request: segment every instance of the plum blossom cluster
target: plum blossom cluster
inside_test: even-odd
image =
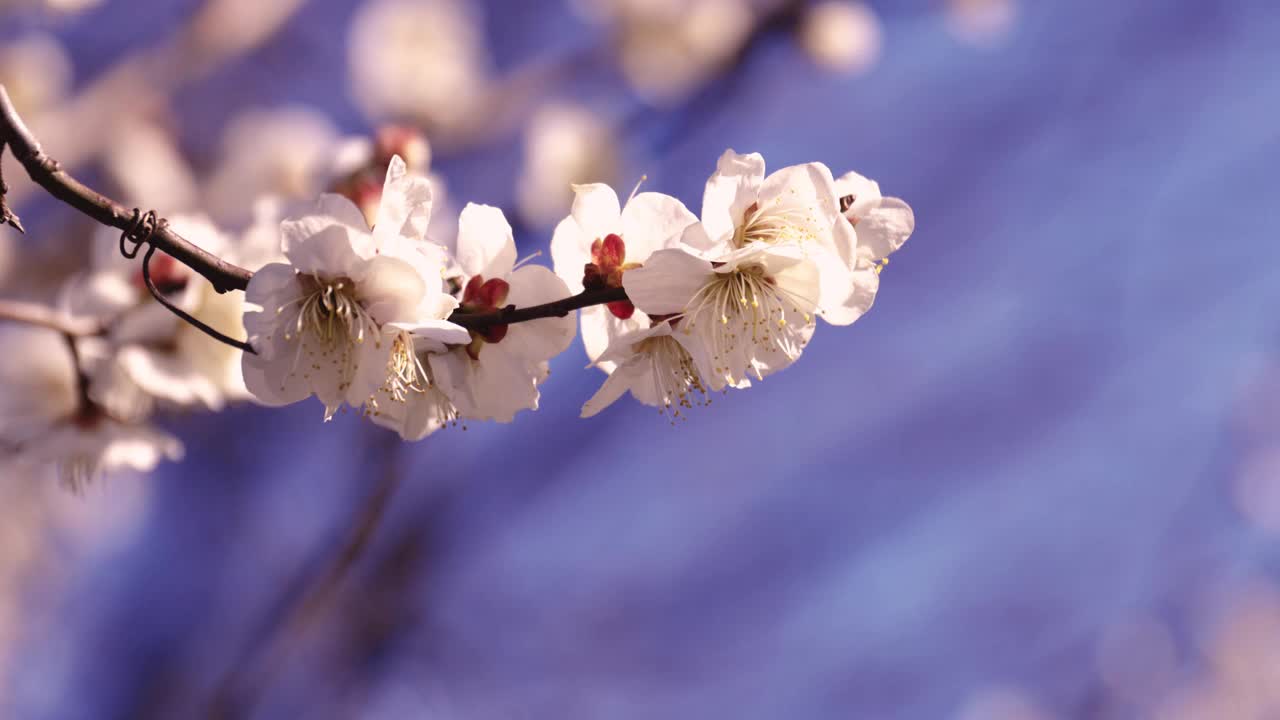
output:
[[[626,394],[675,420],[717,392],[746,388],[797,361],[819,324],[850,325],[872,307],[881,270],[914,229],[910,206],[882,195],[876,183],[852,172],[836,179],[825,165],[809,162],[768,173],[761,155],[725,152],[706,185],[699,217],[674,196],[636,190],[624,201],[605,184],[572,185],[572,211],[555,226],[550,267],[518,254],[512,227],[500,208],[468,203],[456,216],[437,202],[442,186],[426,174],[428,148],[392,128],[372,143],[345,145],[324,182],[330,191],[308,204],[270,195],[255,202],[252,220],[240,231],[224,231],[203,215],[173,216],[165,226],[219,260],[243,266],[244,294],[219,292],[203,269],[160,253],[142,264],[116,251],[130,238],[97,238],[92,266],[66,284],[56,310],[37,327],[5,326],[38,352],[11,354],[1,365],[0,449],[6,461],[56,464],[72,486],[118,468],[144,471],[183,454],[182,443],[150,422],[157,410],[217,410],[246,399],[277,407],[317,397],[325,419],[350,411],[413,442],[449,426],[482,421],[510,422],[522,411],[537,410],[551,360],[571,347],[580,326],[589,364],[606,377],[581,410],[592,417]],[[169,310],[174,309],[225,337],[222,342]]]
[[[870,308],[878,289],[880,268],[913,230],[912,210],[900,200],[882,197],[877,184],[853,173],[837,179],[822,163],[786,167],[767,176],[763,157],[728,151],[707,183],[700,219],[675,198],[654,192],[634,193],[624,204],[609,186],[576,185],[572,213],[557,225],[551,246],[554,270],[518,260],[511,227],[498,208],[469,204],[460,215],[456,237],[441,242],[427,233],[432,211],[431,185],[392,159],[372,225],[349,199],[327,194],[306,214],[281,224],[282,260],[259,269],[248,285],[245,327],[257,353],[243,355],[245,385],[262,402],[281,406],[315,396],[325,405],[325,418],[350,408],[412,441],[467,419],[510,422],[519,411],[536,409],[550,359],[570,347],[577,323],[569,311],[520,323],[503,322],[503,312],[611,290],[624,292],[581,310],[582,340],[591,364],[608,374],[600,390],[583,406],[583,416],[594,415],[626,393],[674,417],[716,392],[745,387],[795,363],[811,339],[819,318],[832,325],[850,325]]]

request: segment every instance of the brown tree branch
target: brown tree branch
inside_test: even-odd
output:
[[[14,156],[22,164],[30,178],[55,197],[97,221],[127,233],[136,230],[137,214],[86,186],[64,171],[54,159],[45,154],[37,141],[18,115],[4,87],[0,84],[0,143],[7,143]],[[225,261],[195,246],[163,223],[159,223],[149,238],[150,243],[208,279],[219,292],[245,289],[251,276],[250,272]]]
[[[468,329],[481,329],[496,325],[512,324],[551,317],[563,317],[575,310],[591,306],[629,300],[623,288],[607,288],[596,290],[589,290],[554,302],[521,308],[510,305],[499,310],[480,313],[462,311],[456,311],[450,316],[449,321]]]
[[[225,261],[192,244],[161,221],[155,221],[144,238],[138,238],[140,213],[135,209],[128,209],[81,183],[61,168],[56,161],[44,153],[40,145],[18,115],[4,87],[0,84],[0,146],[7,145],[32,179],[55,197],[93,219],[166,253],[204,277],[220,292],[246,289],[253,273]],[[511,324],[552,317],[563,317],[575,310],[594,305],[628,300],[625,291],[620,288],[587,291],[555,302],[521,308],[509,306],[500,310],[478,313],[457,310],[449,319],[466,328],[475,330],[495,325]]]

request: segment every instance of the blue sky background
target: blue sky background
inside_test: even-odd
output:
[[[404,447],[348,416],[322,425],[318,404],[178,419],[173,426],[189,447],[187,461],[159,469],[141,528],[76,568],[52,637],[31,638],[16,671],[13,717],[91,718],[195,717],[256,636],[287,584],[336,541],[379,474],[397,462],[406,474],[386,522],[317,630],[289,648],[251,717],[630,718],[951,718],[985,687],[1018,687],[1059,718],[1136,717],[1114,709],[1094,662],[1099,635],[1127,617],[1152,617],[1167,625],[1183,663],[1191,665],[1206,591],[1276,574],[1277,542],[1243,520],[1232,487],[1248,454],[1280,440],[1265,380],[1278,366],[1280,287],[1280,9],[1272,2],[1026,1],[1011,36],[990,50],[957,43],[933,2],[872,3],[886,24],[884,58],[866,78],[822,75],[785,36],[767,38],[728,82],[685,109],[645,112],[608,70],[585,70],[556,92],[633,121],[625,138],[626,173],[697,208],[703,183],[724,148],[762,152],[772,167],[813,160],[866,173],[916,209],[917,232],[884,273],[876,309],[850,329],[821,327],[800,363],[747,392],[721,397],[674,428],[650,409],[623,401],[589,422],[576,416],[603,376],[585,365],[580,342],[555,361],[540,410],[509,425],[470,424]],[[346,4],[308,5],[269,45],[177,97],[183,146],[197,157],[213,152],[222,125],[245,107],[301,102],[321,108],[350,133],[369,129],[345,93]],[[185,18],[195,2],[110,3],[60,28],[81,80]],[[486,29],[500,67],[579,47],[594,33],[557,1],[487,2]],[[456,198],[511,207],[520,152],[517,138],[437,163]],[[547,247],[550,229],[521,228],[521,255]]]

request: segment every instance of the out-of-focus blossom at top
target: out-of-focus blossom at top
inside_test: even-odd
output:
[[[452,247],[457,231],[457,216],[449,199],[448,189],[443,177],[431,172],[432,148],[425,135],[409,126],[389,125],[381,128],[370,138],[366,136],[350,137],[341,140],[328,158],[329,163],[319,166],[316,179],[317,191],[332,192],[342,195],[356,204],[371,225],[376,221],[388,168],[393,158],[400,157],[410,174],[425,177],[431,188],[432,210],[427,235],[432,241]]]
[[[72,83],[73,71],[70,59],[62,45],[52,36],[41,34],[29,34],[7,44],[0,45],[0,84],[4,85],[16,107],[22,108],[25,115],[38,115],[51,109],[64,99]]]
[[[103,0],[0,0],[0,12],[8,10],[34,9],[56,14],[75,14],[93,8],[100,4]]]
[[[188,63],[188,75],[198,73],[216,65],[228,58],[241,54],[261,44],[292,16],[302,4],[304,0],[274,0],[265,3],[258,0],[213,0],[201,3],[199,11],[180,40],[184,52],[176,54],[179,60]]]
[[[191,169],[170,132],[154,124],[143,122],[121,122],[112,141],[106,145],[103,161],[107,172],[118,188],[121,201],[129,205],[164,208],[168,212],[180,212],[194,209],[198,201],[199,191],[197,182]]]
[[[608,24],[614,35],[622,70],[628,81],[641,96],[652,103],[665,104],[679,101],[721,71],[741,48],[756,23],[757,13],[754,4],[745,0],[580,0],[577,4],[588,17]]]
[[[274,195],[289,199],[311,198],[321,190],[316,179],[335,151],[338,132],[326,116],[307,107],[293,106],[249,111],[239,115],[231,122],[223,135],[221,161],[203,185],[203,205],[211,216],[229,227],[241,227],[251,219],[255,201],[262,196]]]
[[[1017,19],[1019,10],[1018,5],[1019,0],[946,0],[946,20],[947,26],[953,35],[966,43],[977,46],[987,46],[997,43],[1011,31]]]
[[[572,204],[574,197],[572,185],[589,182],[613,183],[616,179],[619,161],[616,138],[608,124],[601,118],[584,107],[568,104],[557,103],[540,108],[529,121],[525,134],[524,162],[517,184],[517,201],[520,213],[528,222],[539,225],[549,225],[563,218]]]
[[[817,64],[829,70],[850,74],[861,73],[870,69],[879,60],[883,42],[883,30],[881,22],[874,10],[865,3],[840,0],[828,0],[806,9],[800,29],[800,38],[803,47]]]
[[[81,393],[77,366],[64,338],[54,331],[25,327],[0,327],[4,347],[23,347],[23,352],[0,353],[0,379],[7,391],[0,395],[0,466],[16,468],[21,473],[55,466],[63,483],[77,489],[99,475],[126,470],[148,472],[163,459],[177,460],[183,456],[183,447],[176,438],[149,426],[114,416],[110,411],[89,400]],[[85,373],[94,374],[96,359],[85,357]]]
[[[374,121],[412,122],[424,125],[434,138],[447,138],[474,130],[468,126],[487,97],[490,75],[490,61],[474,6],[457,0],[373,0],[362,6],[354,17],[348,43],[350,93],[367,116]]]

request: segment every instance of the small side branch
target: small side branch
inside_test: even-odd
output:
[[[0,224],[8,224],[19,231],[19,233],[25,234],[25,230],[20,221],[19,217],[11,209],[7,203],[7,194],[9,189],[3,178],[3,154],[5,147],[5,142],[0,138]]]
[[[86,186],[64,171],[56,161],[44,153],[38,142],[17,113],[4,87],[0,84],[0,145],[7,144],[13,155],[22,164],[30,178],[55,197],[97,221],[125,232],[132,232],[136,227],[136,213]],[[160,224],[150,238],[151,244],[189,267],[210,281],[218,292],[246,289],[251,272],[216,257],[193,244],[165,225]]]
[[[0,300],[0,321],[10,321],[49,329],[70,337],[82,337],[99,335],[105,332],[105,328],[97,321],[71,317],[44,305],[14,300]]]
[[[629,300],[625,290],[621,288],[607,288],[596,290],[588,290],[576,295],[554,302],[521,308],[508,306],[496,311],[477,313],[470,313],[463,311],[456,311],[449,317],[450,321],[468,329],[481,329],[497,325],[511,324],[552,317],[563,317],[576,310],[591,306]]]

